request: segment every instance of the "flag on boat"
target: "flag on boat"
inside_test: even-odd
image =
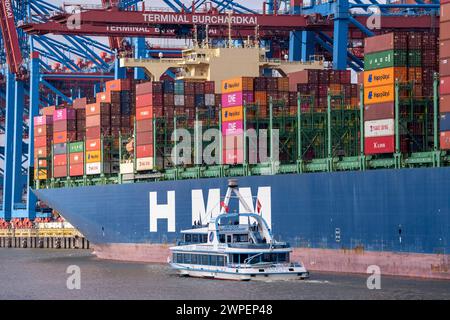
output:
[[[224,208],[225,212],[229,213],[227,212],[229,212],[229,208],[228,207],[225,203],[225,202],[222,201],[221,204],[221,208]]]
[[[260,199],[257,199],[257,203],[256,205],[257,209],[257,213],[260,214],[261,212],[262,206],[260,201],[258,200]]]

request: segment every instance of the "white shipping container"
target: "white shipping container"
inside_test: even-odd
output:
[[[122,174],[126,174],[133,173],[134,171],[134,163],[132,162],[128,163],[121,163],[120,166],[120,173]]]
[[[97,162],[93,163],[87,163],[86,166],[86,173],[87,175],[100,174],[101,172],[101,162]]]
[[[208,106],[214,106],[215,104],[215,94],[205,94],[205,105]]]
[[[136,170],[138,171],[149,170],[153,169],[153,157],[148,157],[144,158],[137,158],[136,161]]]
[[[394,119],[383,119],[379,120],[365,121],[364,125],[365,129],[365,137],[371,137],[390,136],[394,135]]]
[[[174,95],[174,102],[175,106],[184,106],[185,104],[185,102],[184,95]]]

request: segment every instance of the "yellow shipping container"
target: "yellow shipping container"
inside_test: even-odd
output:
[[[374,70],[364,71],[364,87],[366,88],[378,86],[394,84],[396,78],[400,82],[407,82],[408,76],[408,71],[406,67],[389,67],[391,68],[376,69]]]
[[[237,77],[239,78],[235,78],[226,80],[222,80],[221,89],[221,93],[229,93],[243,91],[252,91],[253,89],[253,78],[251,77]]]
[[[368,88],[364,91],[364,104],[373,104],[377,103],[390,102],[394,101],[395,97],[395,93],[394,84],[380,86]]]
[[[39,169],[39,171],[38,173],[38,169],[34,169],[34,179],[39,180],[46,180],[47,178],[47,170],[45,169]]]
[[[236,107],[232,107],[222,108],[222,122],[235,121],[239,120],[243,120],[243,107],[241,106],[234,106]]]
[[[87,163],[91,163],[100,162],[101,160],[101,151],[99,150],[95,151],[87,151],[86,154],[86,161]]]

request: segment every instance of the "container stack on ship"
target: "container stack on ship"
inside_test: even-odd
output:
[[[347,36],[339,33],[347,28],[334,29],[323,8],[316,12],[316,4],[302,9],[299,1],[291,1],[289,15],[273,10],[262,14],[225,14],[215,9],[187,14],[185,9],[178,13],[158,12],[145,7],[146,27],[126,31],[147,38],[148,42],[136,40],[134,52],[120,27],[111,28],[111,21],[127,21],[139,15],[131,9],[107,8],[85,16],[83,28],[70,31],[75,34],[89,31],[111,36],[110,43],[119,48],[115,58],[93,61],[97,69],[117,58],[113,73],[98,72],[84,80],[82,89],[74,79],[74,89],[53,79],[64,78],[69,71],[54,67],[59,72],[42,83],[69,97],[61,100],[41,99],[47,106],[32,114],[34,179],[29,180],[39,201],[60,213],[92,242],[95,253],[102,258],[140,261],[165,262],[169,253],[168,247],[179,239],[181,230],[219,214],[229,178],[238,179],[240,192],[251,208],[232,200],[226,209],[232,212],[253,212],[263,215],[277,240],[288,241],[294,248],[292,259],[303,261],[309,270],[365,273],[369,265],[378,265],[384,274],[450,279],[448,258],[450,209],[447,188],[450,177],[450,68],[449,3],[442,1],[438,25],[435,4],[385,6],[382,12],[382,29],[366,30],[362,23],[351,25]],[[193,37],[187,49],[152,48],[152,37]],[[25,23],[21,29],[36,36],[50,32],[48,23]],[[51,23],[67,23],[67,14],[59,13]],[[330,3],[333,8],[349,3],[344,0]],[[416,15],[403,14],[404,7],[410,7]],[[0,229],[7,225],[11,219],[0,220]],[[209,18],[212,25],[194,24]],[[103,27],[113,33],[102,33]]]

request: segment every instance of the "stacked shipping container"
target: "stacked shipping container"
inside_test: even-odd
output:
[[[254,87],[253,78],[244,77],[222,81],[222,119],[223,163],[228,164],[241,164],[244,160],[244,136],[243,132],[244,126],[244,119],[243,115],[244,111],[243,105],[245,101],[253,99],[252,94]],[[260,107],[265,106],[260,102]],[[263,92],[266,97],[265,91],[258,91]],[[265,97],[263,101],[267,101]]]
[[[437,42],[435,34],[424,32],[393,32],[365,39],[364,99],[365,143],[365,154],[374,154],[391,153],[395,151],[394,124],[395,86],[396,79],[401,84],[411,83],[411,89],[405,89],[403,84],[399,90],[399,98],[412,97],[419,99],[433,96],[433,81],[434,73],[437,69]],[[413,126],[407,125],[416,140],[420,140],[424,129],[417,125]],[[407,138],[403,134],[400,147],[402,152],[407,151]],[[405,113],[409,112],[399,101],[401,112]]]
[[[53,116],[47,116],[40,116],[34,117],[34,175],[35,179],[44,180],[51,177],[49,163],[48,158],[51,154],[51,148],[53,137]]]
[[[76,113],[74,109],[66,108],[62,109],[55,109],[53,116],[53,142],[54,146],[53,155],[53,175],[55,178],[62,177],[66,177],[68,174],[68,165],[67,161],[68,157],[68,142],[76,140]]]
[[[440,148],[446,150],[450,150],[450,0],[442,0],[440,10],[440,64],[439,68],[440,76]]]

